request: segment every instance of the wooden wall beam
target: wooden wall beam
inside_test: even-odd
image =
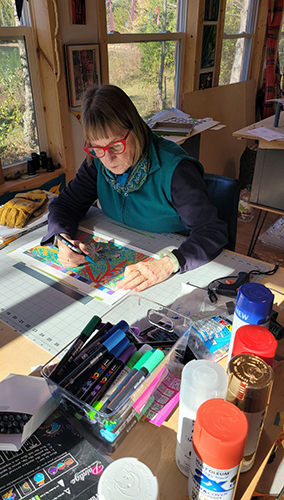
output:
[[[71,132],[68,107],[64,66],[63,48],[60,37],[60,29],[57,11],[57,0],[30,0],[29,4],[31,9],[32,23],[34,30],[41,83],[41,88],[44,108],[45,120],[48,142],[48,154],[53,157],[53,162],[58,163],[65,169],[67,181],[73,178],[75,174],[75,169],[72,144],[71,141]],[[55,41],[55,31],[58,25],[58,33]]]

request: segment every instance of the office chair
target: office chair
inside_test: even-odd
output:
[[[228,242],[225,248],[232,251],[235,250],[237,227],[238,206],[240,191],[239,180],[216,174],[205,173],[204,176],[204,180],[208,190],[209,195],[212,205],[217,208],[218,217],[227,223],[228,227]]]

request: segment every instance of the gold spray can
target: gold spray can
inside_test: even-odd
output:
[[[241,472],[248,471],[253,465],[257,449],[262,431],[267,410],[270,399],[274,376],[272,368],[264,361],[260,358],[251,354],[242,354],[233,357],[230,361],[227,369],[229,380],[228,384],[227,401],[231,402],[244,412],[248,420],[249,428],[244,453],[244,457],[241,468]]]

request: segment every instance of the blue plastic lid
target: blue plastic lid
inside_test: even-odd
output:
[[[125,337],[125,333],[120,329],[117,330],[117,331],[110,336],[107,340],[103,342],[103,345],[105,345],[109,351],[111,350]]]
[[[241,285],[238,292],[235,310],[235,313],[241,320],[251,324],[260,324],[268,321],[271,312],[274,296],[270,290],[265,286],[259,283],[246,283]]]

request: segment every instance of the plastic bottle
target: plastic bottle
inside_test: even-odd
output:
[[[176,463],[181,472],[188,477],[189,471],[189,467],[192,450],[192,435],[198,407],[206,400],[214,398],[226,398],[228,381],[228,377],[223,367],[211,361],[205,360],[192,360],[183,367],[181,381],[178,426],[177,434],[176,457]]]
[[[245,415],[248,421],[248,434],[244,451],[244,458],[241,467],[241,473],[250,470],[254,463],[256,452],[263,427],[270,398],[274,378],[274,374],[272,368],[260,358],[251,354],[241,354],[232,358],[228,367],[229,381],[227,397],[226,399],[240,409]]]
[[[237,329],[244,325],[255,324],[266,327],[268,326],[273,303],[274,296],[268,288],[261,284],[252,282],[253,283],[246,283],[240,286],[237,296],[235,309],[233,319],[228,355],[228,364],[231,358],[235,335]]]
[[[237,329],[235,336],[232,352],[232,357],[241,354],[253,354],[259,357],[269,365],[273,367],[274,358],[277,347],[277,341],[271,332],[265,327],[257,325],[245,325]]]
[[[98,496],[99,500],[138,500],[136,499],[158,500],[159,496],[158,485],[157,479],[146,465],[133,457],[125,457],[114,461],[103,471],[98,484]]]
[[[254,218],[254,208],[249,205],[251,192],[249,188],[247,186],[246,188],[241,190],[239,199],[238,210],[238,219],[242,221],[249,222]]]
[[[232,500],[235,492],[240,470],[240,464],[243,457],[245,443],[248,431],[248,424],[246,416],[235,406],[228,402],[221,399],[213,399],[205,402],[201,405],[197,411],[196,420],[193,433],[193,450],[190,465],[190,469],[188,481],[188,496],[189,500]]]

